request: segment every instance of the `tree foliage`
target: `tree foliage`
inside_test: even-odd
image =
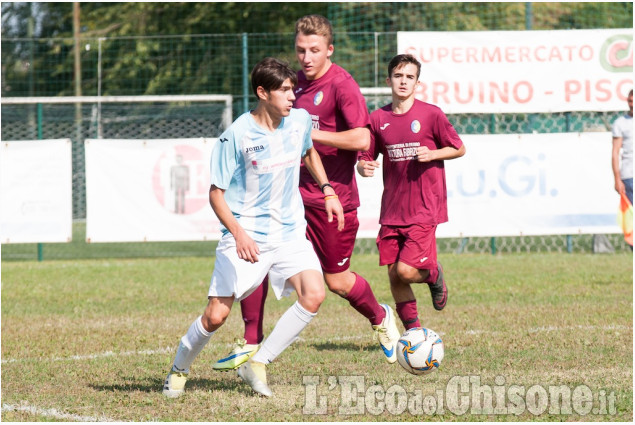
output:
[[[363,84],[374,84],[373,34],[400,31],[466,31],[531,29],[632,28],[632,2],[616,3],[581,3],[469,2],[456,3],[422,2],[336,2],[331,3],[299,2],[82,2],[80,7],[81,88],[84,95],[223,93],[241,94],[244,71],[242,62],[245,49],[243,34],[249,34],[247,46],[248,67],[264,56],[273,55],[293,63],[292,35],[296,18],[311,13],[323,14],[332,21],[336,35],[336,59],[345,65]],[[74,94],[73,2],[28,3],[24,2],[3,2],[2,7],[2,96],[46,96]],[[393,39],[383,36],[384,52],[394,53]],[[380,64],[386,59],[382,52]]]

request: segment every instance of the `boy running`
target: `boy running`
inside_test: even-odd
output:
[[[317,151],[311,146],[311,119],[307,112],[291,108],[295,99],[293,89],[297,82],[297,75],[288,65],[273,58],[266,58],[256,65],[251,74],[252,89],[259,101],[256,109],[242,115],[222,134],[213,150],[210,167],[211,171],[210,203],[222,226],[223,235],[216,250],[216,260],[208,295],[209,300],[204,313],[195,320],[182,338],[172,367],[165,381],[162,393],[169,397],[178,397],[183,393],[190,367],[196,357],[230,313],[233,302],[243,299],[256,289],[268,273],[277,299],[296,291],[298,299],[282,316],[256,355],[239,369],[238,375],[258,393],[265,396],[271,396],[266,377],[266,366],[294,341],[316,314],[325,294],[320,264],[306,236],[306,224],[301,196],[298,189],[300,158],[319,186],[328,182]],[[327,222],[332,222],[335,229],[344,229],[344,217],[341,205],[333,189],[329,187],[322,199]]]
[[[413,55],[397,55],[389,62],[387,83],[392,88],[392,103],[371,113],[371,145],[369,151],[361,153],[357,168],[360,175],[367,177],[372,176],[379,164],[376,160],[379,154],[383,154],[383,172],[384,188],[379,222],[381,226],[377,239],[381,265],[387,265],[392,294],[396,304],[396,311],[406,329],[420,326],[415,297],[411,287],[413,283],[428,283],[431,292],[433,304],[436,310],[443,310],[447,301],[447,291],[441,265],[437,260],[435,231],[437,225],[448,220],[444,161],[465,155],[465,146],[444,113],[437,107],[415,99],[415,90],[420,74],[420,64]]]
[[[350,270],[350,263],[358,228],[357,209],[360,204],[354,172],[358,151],[368,149],[370,139],[368,127],[369,117],[365,100],[356,82],[348,72],[331,61],[334,50],[331,24],[325,17],[318,15],[308,15],[297,20],[295,28],[295,41],[296,57],[302,69],[298,73],[298,86],[295,91],[296,99],[294,107],[303,108],[311,114],[313,125],[312,138],[330,180],[329,184],[315,184],[306,166],[301,168],[300,189],[304,203],[307,222],[307,235],[319,258],[328,288],[349,302],[351,306],[369,321],[388,362],[393,364],[396,360],[395,345],[400,335],[395,322],[394,313],[388,305],[378,303],[368,282],[360,275]],[[258,345],[263,338],[262,321],[265,300],[268,288],[266,281],[256,292],[240,303],[245,327],[245,339],[239,342],[232,352],[214,365],[214,369],[223,371],[235,369],[257,351]],[[333,188],[338,192],[346,220],[346,228],[340,233],[333,224],[326,221],[322,196]]]

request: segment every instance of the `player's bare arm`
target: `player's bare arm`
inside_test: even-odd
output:
[[[612,168],[614,176],[615,184],[615,190],[620,194],[625,193],[625,186],[621,178],[620,167],[620,151],[622,147],[623,142],[621,137],[613,137],[612,142]]]
[[[416,159],[419,162],[428,162],[438,160],[449,160],[454,159],[460,157],[464,155],[466,151],[465,145],[463,145],[458,149],[450,146],[439,149],[431,150],[425,146],[421,146],[417,148],[417,152]]]
[[[313,148],[309,148],[303,158],[304,164],[320,188],[329,182],[318,152]],[[338,230],[341,231],[344,227],[345,223],[343,209],[339,200],[334,190],[331,186],[326,186],[323,191],[325,196],[325,206],[328,218],[328,222],[332,222],[334,214],[336,216],[338,224]]]
[[[224,197],[225,190],[219,188],[212,184],[209,193],[209,200],[212,208],[220,221],[228,230],[233,236],[236,242],[236,248],[238,257],[253,264],[258,261],[259,249],[255,242],[245,231],[233,215]]]
[[[373,177],[375,169],[379,168],[380,164],[377,160],[373,161],[361,160],[356,164],[358,174],[364,177]]]
[[[311,133],[312,140],[321,144],[345,150],[358,151],[367,151],[370,145],[370,132],[368,128],[364,127],[359,127],[339,132],[333,132],[313,129]]]

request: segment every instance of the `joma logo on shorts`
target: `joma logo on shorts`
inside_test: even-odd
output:
[[[263,145],[260,145],[256,146],[248,147],[245,149],[245,153],[257,152],[261,151],[265,149]]]

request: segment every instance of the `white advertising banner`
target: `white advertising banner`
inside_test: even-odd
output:
[[[220,238],[219,223],[209,203],[209,161],[215,139],[198,139],[120,140],[90,139],[85,141],[87,214],[86,237],[88,242],[173,241],[215,240]]]
[[[446,162],[449,222],[438,226],[437,237],[504,236],[559,234],[620,233],[616,218],[619,199],[613,188],[613,179],[610,166],[611,134],[603,132],[506,135],[462,135],[468,151],[464,157]],[[220,238],[219,223],[208,202],[209,178],[209,160],[215,139],[175,140],[86,140],[87,241],[95,242],[216,240]],[[361,205],[358,211],[360,226],[358,238],[373,238],[377,236],[381,197],[383,188],[381,171],[372,178],[356,177],[359,186]]]
[[[494,113],[588,111],[618,111],[626,109],[626,96],[633,87],[633,28],[621,29],[530,31],[402,32],[398,32],[398,52],[412,54],[422,63],[417,99],[437,105],[446,113]]]
[[[503,135],[461,135],[467,149],[466,156],[445,162],[448,193],[449,222],[438,226],[437,237],[503,236],[565,234],[620,233],[616,218],[620,198],[615,191],[610,163],[611,149],[611,133],[570,133]],[[376,237],[378,230],[379,204],[383,185],[380,171],[372,178],[357,177],[360,190],[361,206],[359,210],[360,226],[359,237]]]
[[[72,148],[70,139],[19,141],[3,141],[0,159],[0,213],[1,217],[0,230],[2,243],[45,243],[68,242],[72,240]]]

